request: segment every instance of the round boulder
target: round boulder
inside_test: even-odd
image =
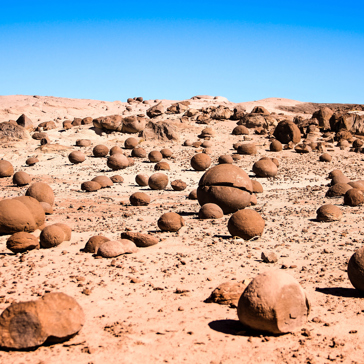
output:
[[[22,186],[27,185],[31,182],[31,177],[26,172],[18,171],[13,176],[13,184],[18,186]]]
[[[157,223],[159,228],[163,231],[174,232],[176,232],[180,230],[185,224],[184,219],[178,214],[174,212],[167,212],[169,213],[165,213],[159,218]]]
[[[96,176],[98,177],[94,177],[91,181],[96,182],[100,184],[101,188],[104,188],[113,186],[113,182],[109,177],[105,176]]]
[[[151,201],[150,198],[146,193],[142,192],[137,192],[133,194],[129,197],[129,198],[131,205],[136,206],[147,206],[150,202]]]
[[[80,151],[72,151],[68,156],[69,161],[73,164],[78,164],[84,162],[86,158],[85,154]]]
[[[155,150],[153,151],[148,154],[148,158],[150,162],[155,163],[156,163],[160,162],[163,158],[163,156],[161,152]]]
[[[40,245],[38,239],[33,235],[27,232],[19,232],[14,234],[7,240],[6,247],[14,253],[23,253],[23,252],[35,249],[39,249]]]
[[[274,132],[274,137],[279,141],[284,144],[288,144],[290,142],[294,142],[292,143],[297,144],[300,142],[301,138],[301,134],[299,129],[297,125],[292,121],[286,120],[282,120],[284,121],[279,122]]]
[[[344,205],[353,206],[358,206],[363,204],[364,202],[364,197],[362,191],[356,188],[351,188],[345,193],[344,198]]]
[[[257,148],[255,144],[253,143],[241,143],[237,148],[237,152],[238,154],[249,155],[253,155],[257,154]]]
[[[172,186],[173,190],[178,191],[182,191],[186,189],[187,188],[187,184],[183,181],[179,179],[171,182],[171,188]]]
[[[55,197],[52,189],[48,184],[41,182],[35,182],[28,188],[25,195],[30,196],[36,199],[40,202],[46,202],[53,206]]]
[[[148,182],[149,187],[153,190],[163,190],[167,187],[168,183],[168,176],[162,173],[156,173],[149,177]]]
[[[113,170],[118,170],[127,168],[129,165],[129,161],[127,157],[125,155],[121,154],[114,154],[107,159],[107,166]]]
[[[360,291],[364,291],[364,247],[362,247],[355,251],[355,252],[351,257],[349,261],[347,271],[349,279],[351,283],[356,289]]]
[[[109,148],[107,146],[103,145],[96,145],[93,149],[93,154],[94,156],[99,158],[104,157],[109,154]]]
[[[81,190],[88,192],[95,192],[101,189],[101,185],[98,182],[94,181],[86,181],[81,184]]]
[[[190,162],[193,169],[197,171],[203,171],[210,167],[211,163],[211,159],[207,154],[203,153],[200,153],[196,154],[192,157]]]
[[[320,207],[316,212],[317,215],[316,218],[317,221],[328,222],[339,221],[342,217],[342,212],[340,208],[334,205],[330,204],[325,204]]]
[[[249,240],[257,236],[261,236],[263,233],[265,225],[265,221],[258,212],[250,209],[244,209],[236,212],[231,216],[228,222],[228,229],[231,235],[240,237],[245,240]]]
[[[38,158],[32,157],[31,157],[26,160],[26,164],[29,166],[32,166],[39,162]]]
[[[344,196],[346,192],[352,188],[349,184],[345,183],[336,183],[336,184],[330,187],[327,192],[325,196],[328,197],[337,197]]]
[[[270,144],[270,151],[275,152],[279,152],[283,150],[283,147],[281,142],[277,140],[273,140]]]
[[[200,209],[198,215],[199,219],[217,219],[222,218],[224,214],[223,213],[222,209],[217,205],[213,203],[206,203],[208,204],[204,204]]]
[[[295,331],[299,329],[306,324],[310,310],[310,306],[305,293],[301,286],[293,277],[286,273],[279,270],[270,270],[255,277],[246,288],[239,299],[237,312],[240,321],[243,325],[255,330],[276,334],[282,334]]]
[[[126,139],[124,143],[124,148],[127,149],[133,149],[138,145],[138,141],[137,139],[133,137],[130,137]]]
[[[110,179],[112,182],[113,183],[122,183],[124,182],[124,178],[122,176],[118,175],[113,175],[115,176],[111,176]]]
[[[137,176],[136,174],[135,180],[138,185],[144,187],[144,186],[148,186],[148,184],[149,176],[145,174],[138,174]]]
[[[134,148],[131,153],[131,156],[135,158],[146,158],[147,154],[144,148],[140,147],[136,148]]]
[[[331,162],[332,158],[332,156],[328,153],[322,153],[324,154],[320,155],[319,160],[322,162]]]
[[[40,244],[42,248],[50,248],[55,247],[61,244],[65,239],[65,234],[63,229],[59,226],[54,225],[50,225],[45,227],[42,231],[40,235]]]
[[[5,160],[0,160],[0,178],[9,177],[10,177],[13,175],[14,171],[14,169],[11,163]]]
[[[96,254],[100,246],[105,242],[110,240],[110,239],[102,235],[95,235],[97,236],[92,236],[87,242],[83,250],[84,252]]]
[[[261,177],[265,178],[270,177],[275,177],[277,174],[278,169],[275,163],[269,158],[265,159],[262,159],[254,163],[253,167],[252,168],[253,172],[255,173],[257,177]]]
[[[253,190],[251,181],[247,173],[237,166],[229,164],[220,164],[207,170],[199,181],[199,186],[197,190],[197,194],[198,200],[201,206],[207,203],[216,203],[223,211],[225,215],[247,207],[250,203],[252,190]]]

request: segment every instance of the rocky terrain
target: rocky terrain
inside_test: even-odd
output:
[[[83,309],[85,321],[80,333],[59,344],[48,343],[31,350],[0,350],[0,363],[106,363],[111,362],[136,363],[327,363],[331,362],[362,363],[362,348],[364,344],[364,295],[351,285],[347,272],[348,260],[361,245],[364,230],[362,201],[354,206],[344,202],[344,192],[327,193],[335,178],[329,178],[330,171],[341,170],[344,184],[363,180],[364,109],[362,105],[318,104],[275,98],[235,104],[222,97],[197,96],[185,101],[129,99],[127,103],[17,95],[0,97],[0,159],[10,162],[15,172],[22,171],[30,175],[31,183],[44,182],[52,188],[55,198],[52,214],[46,215],[46,226],[58,223],[67,224],[72,230],[71,238],[50,249],[35,249],[15,254],[6,247],[10,234],[0,235],[0,313],[14,302],[36,300],[49,292],[62,292],[74,298]],[[256,275],[271,270],[281,270],[294,277],[305,291],[311,307],[307,323],[293,333],[275,335],[248,329],[238,321],[236,303],[218,304],[208,300],[213,290],[224,282],[248,284]],[[189,198],[190,192],[196,189],[205,170],[198,171],[191,167],[191,158],[201,153],[211,157],[211,167],[218,165],[220,156],[233,156],[232,162],[264,188],[248,208],[258,212],[265,222],[263,235],[248,240],[232,235],[228,229],[229,213],[215,219],[199,219],[199,201]],[[101,234],[113,241],[129,232],[145,233],[154,237],[158,243],[147,247],[138,247],[136,252],[108,258],[82,251],[90,237]],[[130,158],[134,150],[125,148],[125,142],[129,137],[137,138],[137,146],[147,151],[144,158],[133,157],[126,168],[111,170],[107,157],[94,157],[94,146],[119,147],[124,155]],[[171,169],[158,171],[168,176],[167,188],[159,190],[136,184],[135,177],[140,174],[154,175],[156,163],[148,159],[149,152],[169,149],[173,155],[162,159]],[[0,178],[2,200],[25,195],[30,185],[15,185],[11,176]],[[275,158],[276,175],[259,178],[252,170],[254,163],[263,157]],[[119,182],[93,192],[82,190],[81,185],[97,176],[111,177],[121,175]],[[175,212],[183,218],[183,226],[177,231],[162,231],[158,220],[165,212]],[[318,221],[316,211],[324,204],[331,204],[341,209],[342,217],[330,222]],[[151,199],[147,205],[134,206],[129,199],[135,192],[144,192]],[[271,151],[271,141],[288,136],[292,139],[283,143],[283,150]],[[69,154],[80,150],[86,159],[79,163],[70,163]],[[277,131],[277,126],[284,120],[289,120],[291,134]],[[179,191],[172,188],[170,183],[177,180],[185,182],[186,188]],[[237,124],[248,128],[248,133],[238,130],[232,133]],[[42,242],[41,229],[31,233]],[[88,146],[77,146],[78,140],[89,140]],[[39,161],[32,165],[25,163],[32,156]],[[354,185],[363,194],[364,181]],[[327,159],[319,159],[326,152]]]

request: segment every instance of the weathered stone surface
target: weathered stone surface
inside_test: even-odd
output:
[[[164,121],[157,122],[149,121],[143,131],[139,133],[139,137],[143,138],[145,140],[151,140],[156,139],[162,141],[179,141],[179,134],[177,128],[173,125]]]
[[[32,120],[24,114],[22,114],[16,121],[17,124],[25,129],[29,131],[31,131],[35,128],[34,127]]]
[[[7,240],[6,247],[14,253],[22,253],[26,251],[35,249],[39,249],[40,246],[39,241],[35,236],[27,232],[19,232],[9,236],[11,237]]]
[[[130,240],[126,239],[121,239],[123,240],[109,240],[103,243],[99,248],[97,254],[105,258],[113,258],[123,254],[128,254],[135,253],[137,252],[137,248],[135,244]]]
[[[242,282],[236,281],[226,282],[221,284],[216,288],[212,291],[211,295],[207,298],[205,302],[210,303],[216,303],[224,305],[229,305],[233,307],[237,307],[238,305],[239,299],[242,294],[247,286],[246,281]]]
[[[152,235],[148,234],[144,234],[136,232],[123,232],[125,233],[121,233],[121,239],[127,239],[133,241],[137,247],[147,247],[155,245],[159,242],[158,238]]]
[[[292,121],[286,120],[282,120],[284,121],[279,122],[274,132],[274,137],[282,143],[284,144],[288,144],[290,142],[294,142],[292,143],[297,144],[300,142],[301,138],[301,133],[298,127]]]

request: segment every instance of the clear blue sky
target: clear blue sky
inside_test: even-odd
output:
[[[186,99],[198,94],[221,95],[235,102],[256,100],[268,97],[281,97],[314,102],[364,103],[364,1],[278,1],[141,1],[75,1],[0,0],[0,95],[23,94],[124,101],[129,97],[142,96],[146,99]]]

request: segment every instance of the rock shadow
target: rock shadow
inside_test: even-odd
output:
[[[246,327],[238,320],[224,319],[226,320],[218,320],[212,321],[208,324],[211,329],[218,332],[229,335],[249,337],[253,336],[254,337],[261,337],[262,335],[267,336],[278,336],[273,334],[260,332]]]
[[[364,298],[364,292],[359,291],[354,288],[334,287],[332,288],[316,288],[315,290],[318,292],[325,294],[339,297],[354,298]]]

